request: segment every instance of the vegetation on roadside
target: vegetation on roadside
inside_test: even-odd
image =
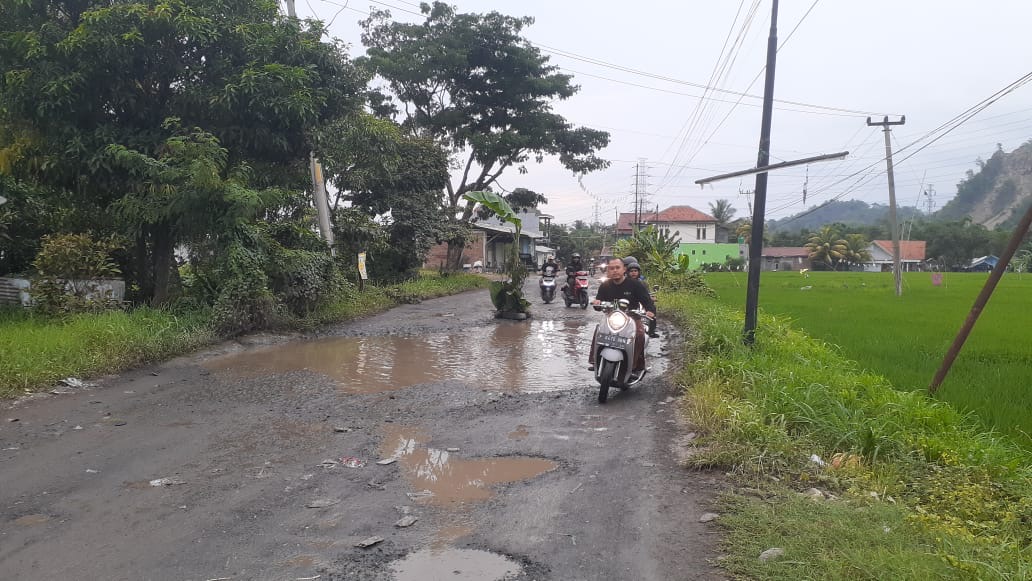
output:
[[[0,398],[13,397],[25,392],[51,386],[59,379],[70,376],[87,377],[120,371],[136,365],[159,360],[188,352],[225,336],[216,332],[209,311],[197,310],[181,312],[143,307],[128,311],[112,311],[54,317],[23,309],[0,309]],[[398,304],[453,294],[476,288],[485,288],[490,281],[483,277],[464,274],[443,275],[424,271],[419,278],[390,286],[368,286],[362,291],[345,292],[306,316],[280,319],[277,330],[308,330],[321,325],[344,321],[386,310]]]
[[[759,579],[922,579],[926,578],[1027,579],[1032,575],[1032,454],[1007,438],[985,432],[974,420],[917,392],[899,391],[882,376],[866,371],[836,347],[809,337],[779,318],[762,315],[754,348],[741,345],[742,313],[703,296],[677,293],[662,296],[661,308],[690,330],[691,342],[680,381],[687,385],[684,411],[700,432],[690,465],[725,469],[746,494],[724,496],[720,521],[725,531],[723,566],[736,575]],[[774,546],[786,550],[782,557],[761,562],[758,554]],[[812,487],[821,491],[820,500],[800,495]]]
[[[983,273],[942,273],[942,286],[933,286],[931,273],[904,273],[904,296],[895,298],[892,273],[809,273],[808,278],[794,272],[764,273],[760,302],[767,313],[789,317],[793,324],[817,339],[836,345],[843,356],[888,379],[897,390],[925,390],[987,278]],[[1008,273],[999,285],[936,398],[949,403],[962,412],[973,412],[987,428],[1000,430],[1032,448],[1032,400],[1027,389],[1032,382],[1032,311],[1027,308],[1032,286],[1032,275]],[[746,280],[744,274],[714,273],[705,275],[706,282],[717,291],[720,302],[739,309],[744,305]]]

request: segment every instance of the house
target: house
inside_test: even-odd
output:
[[[811,263],[809,258],[810,250],[805,247],[767,247],[762,249],[761,260],[761,269],[764,271],[797,271],[811,268]]]
[[[719,226],[715,218],[690,206],[672,206],[659,212],[646,212],[638,215],[637,227],[642,228],[652,225],[667,235],[672,235],[682,244],[700,244],[727,243],[729,230],[725,227]],[[617,238],[628,238],[633,234],[635,225],[635,213],[621,213],[618,217],[616,228]]]
[[[998,263],[999,259],[993,255],[989,255],[987,256],[979,257],[972,260],[970,264],[964,268],[965,271],[972,272],[988,272],[994,270]]]
[[[463,251],[461,265],[471,265],[479,260],[489,270],[495,270],[500,268],[514,242],[514,226],[501,221],[496,215],[491,218],[470,223],[473,235]],[[534,267],[540,265],[549,254],[554,254],[554,250],[539,242],[546,239],[540,222],[550,220],[552,216],[542,215],[536,208],[518,214],[522,222],[519,246],[519,252],[525,264]],[[448,244],[439,244],[431,248],[424,263],[424,268],[436,268],[447,264]]]
[[[893,246],[891,240],[874,240],[869,248],[873,261],[864,265],[864,272],[891,272],[893,268]],[[923,270],[926,251],[926,241],[904,241],[900,240],[900,252],[901,268],[904,272]]]

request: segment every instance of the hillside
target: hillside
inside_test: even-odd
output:
[[[1032,202],[1032,140],[1008,153],[999,148],[987,161],[979,161],[978,172],[969,171],[967,176],[957,187],[957,195],[934,215],[939,219],[953,220],[971,217],[972,221],[992,229],[998,226],[1013,226]]]
[[[889,204],[871,204],[858,200],[847,201],[832,201],[822,205],[813,207],[793,216],[779,220],[771,220],[767,222],[768,231],[772,232],[777,230],[796,231],[803,229],[815,230],[824,225],[838,222],[851,225],[875,225],[888,222]],[[922,214],[916,207],[904,206],[897,209],[898,219],[902,221]]]

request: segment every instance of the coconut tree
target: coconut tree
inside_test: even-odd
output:
[[[873,258],[869,249],[870,243],[863,234],[848,234],[844,239],[845,244],[844,259],[847,264],[861,266],[866,263],[872,262]]]
[[[709,204],[711,214],[717,221],[719,226],[726,226],[733,218],[737,210],[731,206],[731,202],[726,199],[720,199]]]
[[[810,237],[805,246],[810,252],[809,258],[813,264],[822,264],[835,271],[838,263],[846,258],[847,242],[839,237],[838,233],[832,226],[824,226]]]

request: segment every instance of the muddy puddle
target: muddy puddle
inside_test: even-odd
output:
[[[586,368],[586,360],[596,320],[566,321],[545,320],[526,322],[499,321],[459,333],[415,336],[335,337],[256,348],[212,359],[204,365],[214,371],[240,377],[255,377],[305,371],[333,378],[340,390],[347,393],[376,393],[441,381],[460,381],[479,389],[532,393],[577,388],[592,382],[591,374]],[[666,360],[653,356],[649,362],[653,373],[662,372]],[[649,347],[650,354],[657,354],[660,348],[655,340]]]
[[[519,564],[503,556],[491,552],[468,549],[448,549],[440,550],[429,549],[413,553],[389,565],[397,581],[435,581],[439,580],[460,581],[499,581],[517,575],[522,569]]]
[[[558,467],[552,460],[528,457],[464,458],[461,451],[454,452],[429,446],[426,434],[417,429],[398,426],[388,429],[380,449],[381,457],[396,459],[412,491],[411,499],[425,504],[451,506],[487,500],[494,495],[493,486],[532,479]]]

